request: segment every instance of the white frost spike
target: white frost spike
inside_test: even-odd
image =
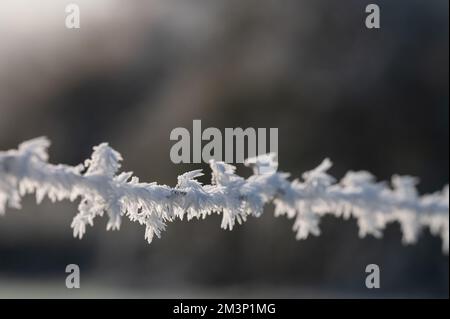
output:
[[[264,154],[259,156],[253,157],[246,159],[244,163],[246,166],[253,167],[254,175],[268,174],[276,172],[278,168],[278,163],[276,159],[277,158],[277,154],[272,152],[273,153]]]
[[[123,160],[120,154],[111,148],[109,146],[107,143],[103,143],[98,146],[94,147],[94,151],[92,155],[91,159],[86,160],[85,165],[87,168],[86,176],[95,175],[105,175],[111,177],[115,175],[121,166],[120,162]]]
[[[30,156],[35,157],[40,160],[43,161],[47,161],[49,157],[48,156],[47,150],[51,144],[49,140],[45,137],[39,137],[34,139],[27,141],[24,142],[19,145],[19,148],[17,153],[23,154],[23,156]],[[16,151],[11,151],[12,153]]]
[[[319,166],[312,170],[304,173],[303,174],[302,176],[306,183],[313,187],[328,186],[335,182],[335,180],[332,176],[327,174],[326,172],[332,167],[332,162],[327,158],[323,160],[323,161]]]
[[[200,185],[195,179],[199,177],[203,176],[202,170],[195,170],[183,174],[178,177],[178,182],[177,187],[180,188],[187,188],[194,185]]]
[[[0,152],[0,215],[4,213],[6,207],[19,209],[21,198],[26,194],[35,193],[37,202],[41,202],[46,196],[54,201],[80,199],[79,212],[74,218],[71,226],[75,237],[83,238],[88,224],[92,226],[95,218],[107,213],[109,217],[107,229],[119,229],[122,215],[146,227],[145,237],[150,243],[155,235],[159,238],[167,223],[177,218],[204,218],[214,212],[222,214],[222,228],[231,230],[238,223],[246,222],[248,216],[261,216],[265,205],[271,202],[275,203],[275,216],[285,215],[295,220],[293,228],[298,239],[306,239],[310,234],[320,236],[319,219],[326,214],[347,218],[351,216],[357,220],[360,236],[372,235],[380,238],[388,223],[399,222],[402,231],[404,243],[416,243],[423,228],[428,227],[432,234],[441,238],[444,253],[449,253],[449,189],[448,184],[441,192],[419,196],[416,186],[418,180],[408,176],[393,176],[391,188],[388,183],[377,183],[373,175],[367,172],[348,172],[339,183],[327,172],[333,164],[326,158],[318,167],[303,174],[303,180],[288,181],[289,174],[277,172],[278,164],[275,154],[268,154],[249,159],[244,164],[254,167],[254,174],[246,179],[235,174],[235,166],[226,163],[211,161],[212,185],[203,185],[195,179],[203,175],[200,169],[180,175],[175,188],[154,183],[143,183],[131,173],[120,173],[122,156],[105,143],[94,148],[91,158],[85,161],[85,165],[71,166],[49,164],[47,150],[51,142],[42,137],[20,144],[17,150]]]

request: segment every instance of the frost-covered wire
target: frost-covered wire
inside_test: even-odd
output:
[[[176,187],[141,182],[130,172],[119,173],[122,159],[120,154],[104,143],[94,147],[92,157],[79,166],[55,165],[49,163],[47,150],[50,144],[48,139],[41,137],[23,143],[15,150],[0,152],[0,214],[4,214],[6,207],[20,209],[21,198],[26,194],[35,193],[38,204],[47,196],[53,201],[80,199],[77,213],[71,225],[75,237],[83,238],[87,225],[93,225],[94,218],[107,212],[109,219],[107,229],[119,229],[123,215],[145,226],[145,237],[150,243],[156,234],[158,238],[169,222],[177,218],[182,219],[204,218],[213,213],[222,213],[221,228],[232,230],[236,223],[242,223],[250,216],[260,217],[266,204],[272,201],[275,206],[275,216],[283,215],[295,220],[293,227],[297,239],[306,239],[310,234],[320,236],[319,222],[321,217],[327,214],[345,218],[354,217],[357,221],[360,236],[372,235],[379,238],[388,223],[399,222],[405,244],[416,243],[422,229],[428,227],[433,234],[442,238],[444,252],[449,253],[449,186],[433,194],[419,196],[416,187],[417,179],[407,176],[393,176],[391,184],[376,182],[374,176],[364,171],[347,173],[339,182],[327,173],[332,164],[327,158],[316,168],[303,174],[301,180],[289,180],[289,174],[277,171],[278,164],[273,153],[246,160],[246,165],[254,167],[254,174],[246,179],[235,174],[235,167],[226,163],[211,161],[212,179],[211,185],[203,185],[195,179],[202,175],[201,169],[179,175]]]

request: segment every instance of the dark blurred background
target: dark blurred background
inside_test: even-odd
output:
[[[51,162],[77,165],[90,155],[92,147],[106,140],[125,157],[123,170],[131,170],[144,181],[155,181],[174,186],[179,173],[208,166],[195,164],[174,165],[170,160],[170,131],[177,126],[191,129],[193,119],[201,119],[203,127],[279,127],[279,168],[297,177],[329,156],[335,164],[330,173],[339,178],[349,170],[369,170],[381,180],[387,180],[394,174],[409,174],[420,177],[420,193],[435,192],[448,183],[449,95],[449,2],[445,0],[348,1],[314,0],[251,1],[163,0],[142,1],[118,0],[75,1],[81,8],[81,29],[72,31],[64,27],[66,1],[1,0],[0,11],[0,151],[14,148],[24,140],[43,135],[52,139]],[[321,222],[322,235],[297,242],[291,228],[294,221],[275,217],[270,205],[261,219],[253,218],[231,232],[219,229],[221,216],[210,216],[206,221],[172,222],[162,237],[147,245],[142,227],[125,219],[120,232],[106,232],[106,219],[98,219],[82,241],[73,238],[70,223],[77,210],[77,203],[35,204],[34,196],[28,196],[21,211],[9,210],[0,220],[0,297],[407,297],[449,297],[449,258],[441,253],[441,240],[424,231],[417,246],[403,246],[398,224],[389,225],[382,240],[371,238],[359,239],[356,222],[326,217]],[[375,291],[364,288],[366,264],[377,263],[381,269],[381,289]],[[81,266],[81,290],[65,289],[65,265],[73,263]],[[373,2],[381,7],[381,30],[365,28],[365,6]],[[249,176],[248,169],[239,168],[238,173]],[[202,181],[210,182],[208,173]]]

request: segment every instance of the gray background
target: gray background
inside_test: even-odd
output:
[[[201,119],[204,127],[279,127],[280,169],[299,177],[303,171],[313,168],[326,156],[336,163],[330,172],[340,179],[347,170],[367,169],[383,180],[396,173],[420,176],[420,193],[439,191],[448,181],[448,68],[448,0],[419,1],[415,0],[375,1],[381,8],[381,30],[367,30],[364,25],[366,1],[334,1],[330,0],[236,1],[155,0],[151,1],[77,1],[81,8],[81,30],[67,30],[64,26],[64,1],[44,1],[3,0],[0,7],[0,150],[10,149],[26,139],[44,135],[52,139],[51,162],[76,165],[89,156],[94,145],[106,141],[125,156],[124,170],[131,170],[143,180],[175,185],[177,175],[189,169],[205,168],[207,173],[202,182],[209,182],[208,166],[196,164],[175,165],[170,162],[170,131],[176,127],[191,128],[193,119]],[[98,219],[82,241],[74,239],[69,225],[78,205],[65,202],[52,204],[47,200],[37,207],[32,196],[25,198],[22,211],[9,210],[0,220],[0,297],[444,297],[448,298],[448,256],[441,254],[441,241],[425,232],[416,246],[402,246],[398,224],[389,225],[382,240],[372,238],[358,239],[356,222],[326,217],[321,222],[322,236],[296,242],[291,220],[273,217],[273,207],[267,207],[265,214],[230,232],[221,230],[219,215],[200,221],[171,223],[161,239],[147,245],[142,226],[125,221],[120,232],[106,232],[106,219]],[[65,266],[70,263],[81,265],[81,290],[65,290]],[[375,263],[381,267],[381,290],[365,289],[365,265]],[[241,166],[237,172],[246,176],[251,172]]]

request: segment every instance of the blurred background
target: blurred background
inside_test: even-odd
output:
[[[204,184],[210,181],[208,166],[197,164],[174,165],[170,160],[170,131],[179,126],[191,130],[193,118],[202,120],[203,127],[279,127],[279,168],[297,177],[329,157],[335,162],[330,172],[340,179],[347,170],[368,170],[383,181],[395,174],[409,174],[420,177],[420,193],[439,191],[448,182],[449,138],[449,4],[448,0],[344,1],[320,0],[245,1],[169,0],[134,1],[126,0],[76,0],[81,10],[81,29],[65,29],[65,7],[70,1],[1,0],[0,9],[0,151],[13,148],[26,139],[44,135],[52,139],[51,162],[77,165],[89,156],[93,146],[106,141],[124,156],[123,170],[131,170],[143,180],[175,186],[177,175],[189,169],[205,168]],[[445,297],[449,295],[449,258],[441,253],[441,240],[424,231],[417,246],[403,246],[398,224],[389,225],[382,240],[371,238],[359,239],[356,222],[327,217],[321,220],[322,236],[296,242],[292,229],[293,220],[273,217],[273,207],[268,206],[262,218],[253,218],[231,232],[220,229],[220,216],[210,216],[206,221],[172,222],[161,238],[148,245],[144,239],[144,228],[125,220],[119,232],[106,232],[106,219],[98,219],[82,241],[72,238],[71,220],[77,211],[77,203],[35,204],[34,196],[28,196],[21,211],[9,209],[0,220],[0,297],[86,297],[90,298],[131,297],[268,297],[272,298],[325,297]],[[372,1],[381,7],[381,30],[365,28],[365,7]],[[365,289],[365,267],[372,262],[381,267],[381,290]],[[81,267],[81,289],[65,289],[65,266],[74,263]],[[239,166],[238,172],[246,177],[252,172]]]

